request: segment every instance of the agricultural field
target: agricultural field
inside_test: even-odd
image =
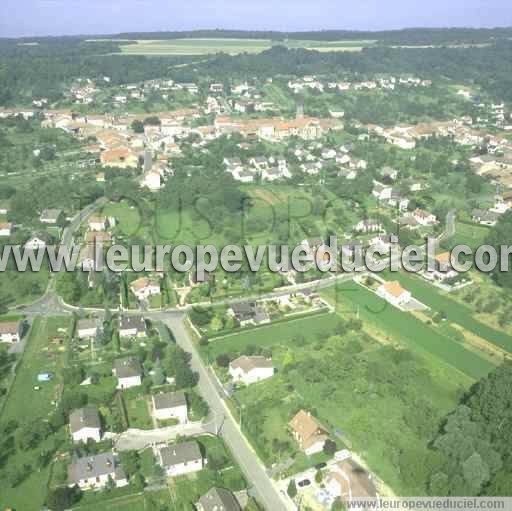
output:
[[[512,354],[512,336],[498,328],[494,328],[480,321],[475,315],[473,310],[469,307],[451,298],[450,295],[421,280],[419,277],[408,274],[404,272],[387,274],[387,278],[393,278],[399,280],[403,287],[412,292],[413,296],[430,307],[433,311],[441,313],[448,322],[456,323],[458,325],[484,341],[501,349]],[[470,292],[469,287],[467,292]]]
[[[176,55],[181,56],[204,55],[223,53],[234,55],[242,53],[260,53],[271,48],[275,43],[268,39],[237,39],[215,38],[191,38],[189,39],[157,40],[147,40],[125,41],[121,46],[122,53],[128,55]],[[323,52],[340,51],[346,51],[355,52],[360,51],[364,48],[372,45],[376,42],[370,40],[352,41],[321,41],[296,40],[283,43],[290,48],[301,48]]]
[[[408,312],[404,312],[394,307],[373,293],[354,282],[351,281],[339,284],[326,290],[321,294],[335,305],[338,312],[342,317],[360,317],[376,336],[387,342],[408,348],[427,357],[439,371],[457,373],[464,379],[478,379],[489,373],[495,365],[480,354],[466,348],[460,337],[443,325],[437,326],[431,322],[420,319]]]

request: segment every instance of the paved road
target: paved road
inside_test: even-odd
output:
[[[215,418],[210,422],[203,423],[197,422],[174,426],[166,427],[150,430],[130,429],[120,434],[110,434],[107,436],[113,438],[116,449],[120,451],[133,450],[141,450],[155,443],[167,442],[175,439],[178,435],[185,436],[199,436],[207,433],[216,434],[216,429]]]
[[[267,474],[265,468],[245,438],[226,406],[208,372],[183,324],[184,313],[171,313],[167,312],[161,314],[157,317],[171,329],[179,346],[191,354],[191,368],[199,374],[198,390],[209,406],[211,410],[219,420],[223,417],[222,423],[219,434],[225,441],[248,480],[253,486],[257,497],[268,511],[274,511],[287,510],[286,506],[274,484]]]

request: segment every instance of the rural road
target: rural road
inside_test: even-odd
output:
[[[237,423],[230,413],[222,398],[219,394],[217,388],[199,355],[194,344],[184,326],[183,321],[184,313],[164,313],[154,319],[159,319],[171,329],[179,346],[191,355],[191,368],[199,374],[198,390],[218,419],[223,418],[219,433],[229,447],[235,459],[249,482],[253,487],[257,497],[268,511],[279,511],[288,509],[271,479],[267,475],[266,470],[240,430]]]

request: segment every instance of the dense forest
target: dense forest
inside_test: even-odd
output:
[[[430,495],[473,495],[508,496],[512,494],[512,364],[507,362],[473,386],[454,411],[445,418],[440,431],[432,444],[434,459],[434,467],[429,483]]]
[[[321,74],[336,76],[372,76],[378,73],[413,74],[432,79],[444,77],[459,83],[476,84],[497,100],[512,100],[512,76],[509,71],[512,61],[512,40],[496,40],[492,45],[477,47],[397,48],[382,46],[367,48],[360,52],[319,52],[301,49],[289,49],[279,44],[260,54],[243,54],[235,56],[220,54],[195,65],[193,69],[175,66],[198,59],[192,56],[176,56],[152,57],[119,55],[119,44],[113,41],[93,42],[78,38],[46,38],[39,41],[37,45],[20,44],[19,40],[0,40],[0,105],[9,106],[30,101],[32,97],[46,97],[53,101],[63,96],[64,85],[79,77],[95,79],[108,75],[113,85],[155,78],[170,77],[179,81],[189,81],[200,76],[223,80],[227,75],[233,78],[247,78],[256,75],[264,77],[283,75]]]

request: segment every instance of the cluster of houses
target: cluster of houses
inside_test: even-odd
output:
[[[398,87],[430,87],[433,81],[411,76],[404,76],[398,77],[392,76],[384,77],[380,77],[373,80],[359,81],[328,81],[322,80],[313,75],[306,75],[300,78],[288,81],[288,87],[296,94],[309,90],[323,92],[327,90],[344,92],[351,90],[357,91],[362,90],[374,90],[378,89],[393,90]]]
[[[247,164],[243,164],[240,158],[224,158],[223,162],[226,168],[226,171],[232,175],[234,179],[243,183],[252,183],[259,177],[264,181],[272,182],[273,181],[291,178],[292,174],[290,173],[286,159],[282,158],[267,158],[263,156],[259,157],[253,157],[248,160]]]

